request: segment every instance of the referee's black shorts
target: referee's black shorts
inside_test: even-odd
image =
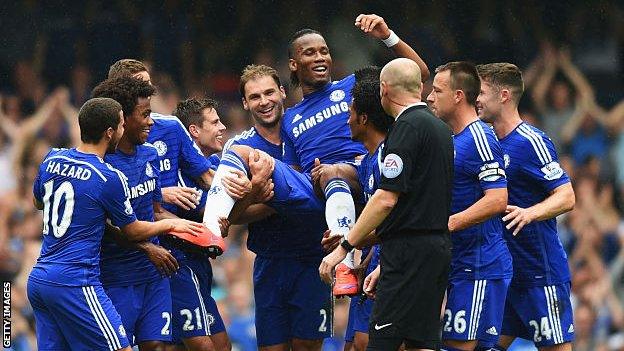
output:
[[[451,242],[449,234],[445,233],[425,234],[414,233],[391,235],[385,240],[383,238],[380,258],[381,272],[370,322],[368,350],[396,350],[405,341],[407,348],[416,348],[437,349],[440,339],[440,316],[441,306],[447,285],[451,258]]]

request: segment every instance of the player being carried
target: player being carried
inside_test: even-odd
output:
[[[507,294],[501,334],[498,345],[491,350],[505,350],[518,337],[533,341],[540,350],[568,351],[572,349],[571,342],[574,338],[573,309],[570,299],[570,273],[566,254],[557,234],[556,216],[569,211],[575,206],[575,196],[569,177],[560,166],[555,148],[549,137],[540,130],[522,121],[518,111],[518,105],[524,89],[521,71],[514,65],[507,63],[494,63],[477,66],[481,81],[481,92],[476,103],[481,119],[492,124],[503,151],[508,183],[509,202],[503,219],[506,223],[504,235],[513,259],[513,277]]]
[[[292,85],[300,87],[303,94],[303,100],[294,106],[286,110],[282,125],[282,136],[284,143],[284,162],[294,166],[304,172],[310,172],[314,164],[355,163],[357,157],[367,152],[360,142],[352,140],[347,124],[351,94],[355,79],[353,74],[349,75],[341,80],[331,82],[332,59],[329,49],[322,34],[315,30],[303,29],[293,34],[288,51]],[[360,189],[355,168],[341,168],[322,173],[319,183],[326,200],[325,214],[328,227],[334,235],[346,236],[351,225],[355,222],[355,208],[352,192],[359,195]],[[372,14],[360,14],[355,20],[355,26],[371,37],[382,40],[397,56],[411,59],[417,63],[421,70],[423,81],[428,78],[429,72],[425,63],[416,52],[390,29],[382,17]],[[350,271],[354,266],[353,253],[349,253],[343,262],[336,267],[336,279],[333,292],[336,296],[357,294],[356,276]]]
[[[88,101],[81,107],[78,118],[82,143],[75,149],[54,149],[48,153],[41,165],[33,187],[35,206],[43,211],[43,242],[40,256],[29,277],[28,284],[28,297],[34,311],[38,348],[42,350],[130,350],[129,343],[120,315],[102,286],[100,279],[100,249],[107,217],[120,228],[127,240],[136,242],[147,240],[161,233],[174,229],[200,235],[201,225],[178,219],[168,219],[156,222],[137,220],[129,199],[130,193],[124,176],[117,170],[103,161],[106,152],[114,152],[124,132],[124,121],[121,105],[111,98],[96,98]]]

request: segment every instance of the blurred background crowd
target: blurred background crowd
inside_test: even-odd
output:
[[[219,113],[232,136],[250,127],[250,116],[241,108],[237,77],[244,66],[256,62],[278,67],[291,104],[301,98],[288,83],[287,46],[291,33],[306,26],[324,32],[334,60],[333,78],[339,78],[368,63],[383,64],[389,57],[384,45],[363,35],[352,25],[358,13],[376,13],[384,17],[394,31],[420,53],[431,69],[450,60],[470,60],[476,63],[510,61],[523,68],[526,91],[521,103],[522,118],[549,133],[558,148],[561,162],[572,179],[577,197],[576,209],[559,218],[559,234],[568,254],[571,269],[576,337],[574,350],[624,350],[624,20],[624,5],[615,1],[544,1],[502,2],[493,0],[443,1],[260,1],[244,0],[195,2],[170,0],[157,3],[149,1],[69,2],[27,0],[0,3],[0,241],[0,280],[13,282],[13,350],[35,350],[32,313],[25,295],[25,282],[40,249],[42,215],[32,206],[32,183],[39,164],[49,147],[72,147],[79,139],[76,128],[77,109],[89,96],[91,88],[105,78],[109,65],[121,58],[136,58],[151,64],[152,78],[160,93],[152,102],[153,111],[169,114],[181,98],[209,96],[221,101]],[[252,278],[253,255],[245,247],[246,228],[235,228],[230,235],[230,250],[212,263],[215,274],[214,292],[236,350],[255,350]],[[335,338],[326,343],[325,350],[341,350],[348,308],[346,300],[336,302]],[[517,343],[512,350],[533,350],[531,343]]]

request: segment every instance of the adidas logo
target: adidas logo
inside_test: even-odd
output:
[[[498,335],[496,328],[493,326],[491,327],[485,331],[487,332],[485,333],[492,335]]]
[[[292,121],[292,123],[294,123],[302,119],[302,115],[298,114],[296,114]]]
[[[574,332],[574,328],[573,324],[570,324],[569,328],[568,329],[568,333],[572,333]]]

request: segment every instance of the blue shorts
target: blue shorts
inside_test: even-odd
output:
[[[444,322],[442,340],[477,340],[488,343],[498,341],[501,332],[505,299],[511,278],[503,279],[479,280],[450,280],[447,292],[447,301],[444,314]]]
[[[537,347],[548,346],[574,341],[573,310],[570,298],[570,282],[561,284],[549,286],[529,287],[509,287],[504,314],[502,333],[504,335],[514,336],[533,341]]]
[[[272,179],[274,184],[274,196],[267,204],[278,211],[299,212],[324,212],[325,208],[325,204],[316,196],[311,182],[310,175],[299,172],[279,160],[275,160],[275,166]]]
[[[369,333],[370,321],[374,300],[366,299],[361,296],[356,296],[351,298],[349,313],[349,320],[346,333],[345,340],[347,340],[347,336],[350,336],[349,341],[353,341],[356,332],[367,334]]]
[[[345,339],[344,337],[345,342],[353,342],[354,340],[355,330],[353,329],[353,325],[355,317],[355,313],[352,311],[354,311],[359,300],[359,297],[352,297],[350,300],[349,312],[348,316],[348,320],[345,332]]]
[[[70,287],[45,284],[29,278],[27,286],[28,298],[32,306],[36,325],[38,350],[45,351],[80,350],[90,351],[95,350],[117,350],[129,346],[129,342],[120,316],[101,286]]]
[[[315,340],[326,338],[332,336],[333,321],[332,301],[330,287],[321,281],[318,272],[320,261],[316,259],[307,261],[289,258],[267,258],[258,256],[255,260],[254,267],[254,283],[256,330],[257,342],[259,346],[267,346],[286,343],[293,338]]]
[[[131,343],[135,345],[147,341],[163,341],[167,342],[171,341],[171,296],[169,283],[169,279],[163,278],[152,282],[130,286],[112,287],[104,287],[107,294],[110,298],[119,313],[121,317]]]
[[[170,280],[173,311],[172,322],[172,343],[181,344],[183,339],[199,336],[213,335],[225,331],[224,323],[217,309],[215,300],[211,296],[212,272],[208,257],[188,256],[181,265],[179,271]]]

